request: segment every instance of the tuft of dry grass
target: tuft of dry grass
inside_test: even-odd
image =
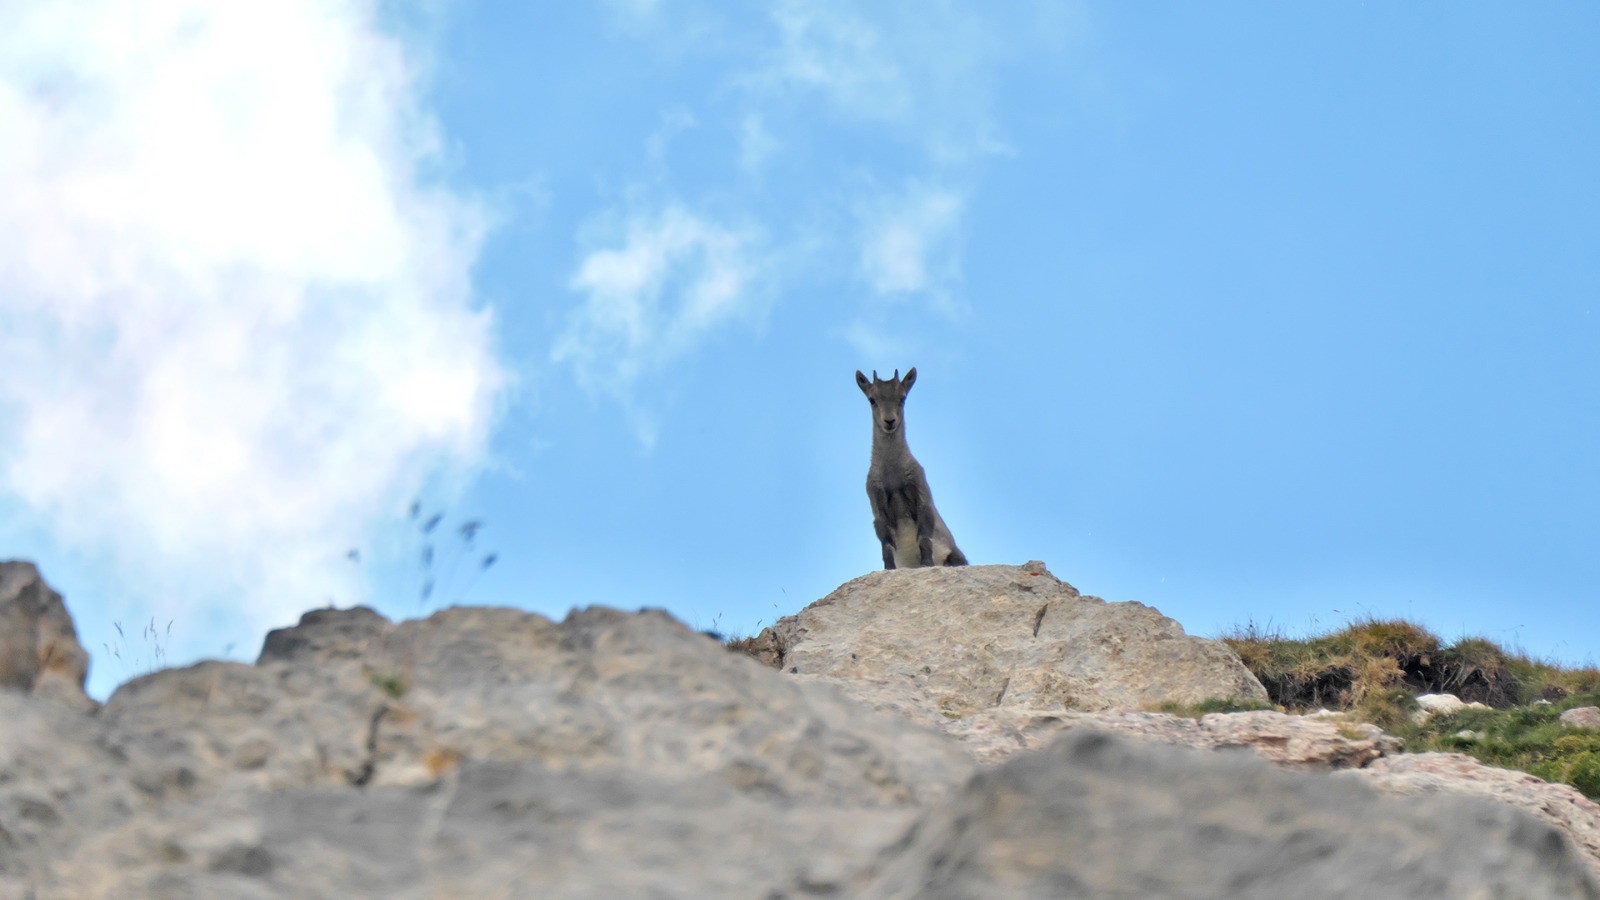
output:
[[[1421,626],[1405,620],[1382,620],[1369,617],[1327,634],[1294,639],[1249,623],[1221,637],[1264,684],[1274,702],[1291,709],[1331,708],[1370,712],[1375,723],[1385,726],[1408,711],[1407,694],[1452,693],[1466,701],[1506,708],[1542,699],[1554,701],[1572,694],[1600,689],[1600,669],[1569,668],[1508,650],[1483,638],[1469,637],[1447,644]]]
[[[756,636],[744,636],[742,637],[730,637],[724,641],[724,644],[730,651],[742,653],[753,656],[756,656]]]
[[[1406,751],[1442,750],[1466,753],[1486,763],[1526,771],[1546,779],[1572,785],[1592,798],[1600,798],[1600,733],[1567,727],[1557,720],[1562,709],[1600,704],[1600,671],[1593,667],[1568,667],[1505,648],[1483,637],[1465,637],[1448,644],[1412,621],[1368,618],[1327,634],[1296,638],[1249,623],[1221,637],[1265,686],[1274,703],[1296,712],[1326,707],[1378,725],[1404,740]],[[1421,724],[1410,721],[1420,693],[1448,693],[1493,707],[1431,717]]]
[[[112,621],[118,636],[113,643],[101,643],[107,654],[121,669],[121,683],[166,668],[166,646],[170,644],[174,620],[169,620],[163,628],[158,628],[156,620],[152,618],[140,631],[140,642],[137,646],[131,642],[120,621]]]
[[[1297,639],[1249,623],[1221,637],[1265,686],[1274,703],[1296,711],[1323,708],[1357,711],[1378,725],[1386,725],[1403,718],[1415,701],[1402,696],[1408,673],[1419,671],[1439,658],[1439,640],[1419,625],[1407,621],[1366,619],[1326,635]]]

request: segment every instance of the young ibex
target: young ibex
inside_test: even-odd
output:
[[[881,544],[884,569],[967,565],[967,560],[955,544],[952,535],[935,508],[923,468],[911,454],[905,437],[904,401],[916,378],[916,370],[913,366],[901,381],[897,368],[891,380],[881,380],[874,371],[871,382],[858,370],[856,382],[871,404],[874,425],[870,464],[866,486],[874,516],[874,528]]]

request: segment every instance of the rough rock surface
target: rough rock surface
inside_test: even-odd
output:
[[[74,625],[64,606],[61,596],[45,583],[32,563],[16,561],[0,562],[0,687],[22,690],[73,707],[85,709],[92,705],[83,688],[87,672],[88,655],[78,641]]]
[[[368,610],[312,612],[296,628],[270,635],[257,666],[213,662],[147,675],[120,688],[96,715],[73,714],[14,691],[0,696],[0,897],[36,888],[46,896],[435,896],[459,894],[754,896],[831,887],[903,830],[919,808],[953,789],[973,770],[969,756],[942,736],[851,703],[828,686],[800,684],[728,651],[659,612],[577,611],[560,623],[508,609],[450,609],[425,620],[394,625]]]
[[[1439,694],[1425,693],[1415,697],[1419,708],[1411,715],[1412,721],[1421,724],[1436,715],[1452,714],[1468,708],[1489,709],[1489,705],[1479,702],[1465,702],[1453,694]]]
[[[0,688],[0,897],[492,897],[1111,896],[1599,896],[1578,854],[1553,831],[1510,810],[1446,797],[1383,801],[1357,782],[1276,774],[1247,753],[1154,748],[1150,741],[1245,749],[1299,768],[1356,766],[1389,749],[1387,735],[1333,721],[1261,712],[1186,718],[1132,710],[1076,712],[1062,708],[1037,671],[1019,673],[1029,704],[967,702],[965,715],[931,702],[927,677],[784,674],[727,650],[657,611],[576,610],[560,622],[509,609],[466,608],[396,625],[369,610],[319,610],[268,636],[256,665],[209,662],[128,682],[104,706],[64,704],[20,680]],[[997,614],[962,613],[975,630],[948,649],[923,644],[930,669],[1012,639],[1008,578],[1052,596],[1028,627],[1113,605],[1077,598],[1040,568],[981,567],[972,585],[1001,588],[944,599]],[[1194,641],[1142,606],[1109,616],[1121,643],[1087,670],[1130,682],[1137,677],[1117,657],[1148,658],[1157,680],[1179,677],[1186,651],[1141,646]],[[0,646],[38,646],[42,617],[0,618]],[[1060,635],[1049,638],[1094,654],[1096,643]],[[1575,803],[1560,824],[1588,828]],[[1091,732],[1117,730],[1142,744]]]
[[[886,852],[862,896],[872,898],[1148,898],[1152,897],[1305,898],[1394,897],[1507,898],[1569,898],[1598,896],[1595,883],[1555,830],[1504,806],[1443,796],[1424,799],[1386,797],[1331,778],[1280,771],[1246,754],[1211,753],[1127,742],[1108,735],[1076,732],[1040,752],[1024,755],[975,777],[959,795],[924,816],[906,844]]]
[[[1044,748],[1063,731],[1091,730],[1113,733],[1136,740],[1214,750],[1244,749],[1285,767],[1313,770],[1356,768],[1401,749],[1401,741],[1370,724],[1265,711],[1215,713],[1196,718],[1147,711],[1049,712],[1019,710],[987,710],[972,716],[945,722],[945,731],[963,742],[982,763],[991,765],[1021,753]]]
[[[1522,810],[1558,828],[1578,847],[1591,871],[1600,879],[1600,806],[1569,785],[1551,783],[1527,773],[1490,766],[1463,754],[1426,752],[1386,756],[1361,769],[1340,775],[1362,780],[1387,792],[1406,795],[1442,793],[1490,799]]]
[[[830,676],[849,682],[884,682],[914,686],[939,712],[960,717],[993,707],[1047,710],[1139,709],[1166,703],[1189,704],[1219,698],[1266,702],[1266,690],[1222,642],[1186,635],[1178,623],[1137,602],[1110,603],[1084,595],[1054,577],[1037,561],[1021,566],[990,565],[878,571],[856,579],[756,636],[758,658],[789,673]]]
[[[1560,722],[1569,727],[1600,730],[1600,707],[1589,706],[1569,709],[1562,712],[1559,717]]]

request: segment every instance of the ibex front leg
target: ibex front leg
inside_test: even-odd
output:
[[[874,490],[869,487],[868,491],[874,516],[874,528],[881,545],[884,569],[896,569],[895,559],[894,526],[891,515],[892,505],[889,499],[889,493],[886,489]]]
[[[922,495],[926,487],[921,484],[907,486],[906,503],[912,511],[916,525],[917,540],[920,559],[918,564],[923,567],[930,567],[935,564],[933,558],[935,525],[937,519],[931,499]]]

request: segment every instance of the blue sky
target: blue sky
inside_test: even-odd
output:
[[[160,0],[134,13],[102,0],[24,0],[0,19],[0,540],[0,556],[36,560],[75,613],[99,694],[149,663],[151,619],[170,662],[221,655],[252,659],[264,632],[330,600],[410,617],[460,598],[560,615],[573,605],[662,606],[694,625],[747,634],[881,564],[864,492],[870,421],[852,372],[918,367],[907,432],[959,545],[977,564],[1041,560],[1086,593],[1151,604],[1202,635],[1252,621],[1303,633],[1366,615],[1412,617],[1451,639],[1472,633],[1573,663],[1600,658],[1599,476],[1600,11],[1583,4],[702,3],[662,0],[584,4],[287,2],[260,9],[206,0]]]

